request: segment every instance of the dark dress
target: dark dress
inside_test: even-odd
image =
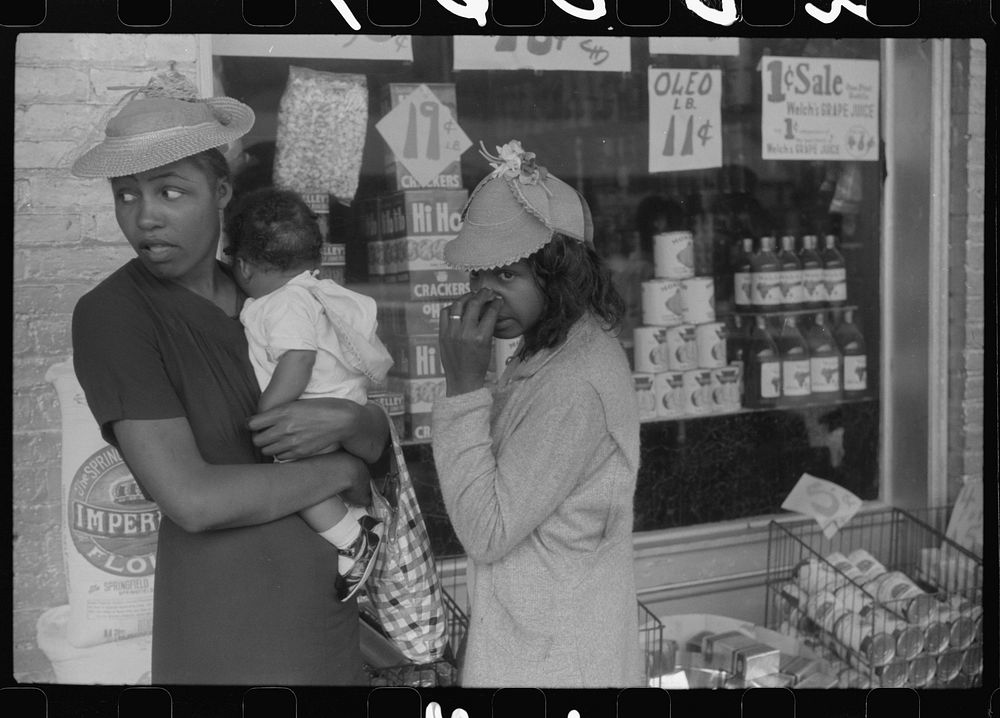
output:
[[[357,604],[337,601],[334,585],[336,550],[295,514],[263,525],[188,534],[164,515],[159,530],[154,600],[152,679],[154,683],[220,684],[327,685],[364,683],[360,657]],[[252,443],[246,420],[254,412],[259,393],[241,324],[211,302],[179,285],[159,280],[134,259],[80,299],[73,316],[74,368],[105,439],[115,444],[111,424],[120,419],[188,418],[204,460],[217,464],[255,463],[264,460]]]

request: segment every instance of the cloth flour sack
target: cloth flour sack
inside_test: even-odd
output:
[[[62,537],[69,601],[66,638],[73,647],[81,648],[151,633],[156,543],[161,514],[156,504],[144,497],[119,452],[102,438],[74,372],[71,360],[50,367],[45,379],[54,385],[59,398],[62,418]]]

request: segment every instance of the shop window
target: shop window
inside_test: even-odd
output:
[[[412,61],[323,58],[322,52],[276,57],[273,52],[229,49],[216,57],[218,90],[251,104],[259,118],[244,147],[244,171],[237,179],[237,190],[271,181],[280,102],[293,67],[363,76],[370,109],[354,197],[322,199],[331,242],[343,246],[329,269],[333,276],[390,304],[400,292],[373,263],[371,242],[379,222],[364,207],[398,189],[399,175],[376,124],[388,110],[393,86],[431,86],[473,144],[461,157],[452,186],[469,191],[489,168],[474,150],[481,139],[488,149],[515,138],[586,197],[595,215],[595,246],[610,266],[631,310],[620,338],[638,373],[669,374],[680,382],[681,408],[665,406],[664,376],[650,382],[643,399],[655,402],[642,424],[642,459],[636,495],[635,530],[649,531],[774,513],[803,472],[836,482],[866,500],[879,496],[880,218],[883,174],[878,123],[878,39],[738,39],[733,54],[678,54],[652,52],[650,38],[630,40],[630,71],[522,70],[454,70],[452,37],[412,36]],[[709,371],[700,377],[717,385],[699,390],[669,361],[645,373],[648,326],[657,326],[642,298],[667,261],[685,262],[693,279],[707,279],[714,301],[694,324],[719,323],[728,347],[710,363],[742,367],[743,395],[726,404],[722,378]],[[806,237],[815,237],[820,251],[828,240],[842,259],[842,272],[821,276],[839,286],[833,297],[741,305],[737,282],[741,240],[749,239],[756,253],[766,237],[780,250],[784,236],[798,255]],[[760,380],[760,367],[735,350],[754,341],[749,334],[760,318],[781,351],[796,343],[780,333],[789,316],[800,334],[808,371],[810,356],[823,356],[813,336],[827,331],[833,338],[826,380],[838,371],[834,390],[778,391],[773,401],[745,385]],[[401,420],[410,467],[438,555],[461,554],[438,493],[424,411],[410,411]],[[858,59],[874,67],[875,87],[858,87],[855,102],[785,106],[784,129],[803,154],[780,157],[763,145],[764,97],[800,86],[820,97],[834,81],[865,85],[869,78],[850,75]],[[672,69],[711,72],[719,88],[718,122],[686,122],[681,112],[651,146],[650,122],[666,121],[655,113],[682,106],[689,88],[668,88],[668,102],[650,96],[650,73]],[[721,157],[709,167],[650,172],[650,154],[693,153],[698,144],[718,146]],[[413,340],[398,350],[416,365],[421,334],[434,334],[436,323],[411,326],[405,312],[385,324],[396,342],[406,334]],[[810,113],[830,113],[829,126],[841,126],[837,113],[859,113],[860,120],[851,136],[819,138]],[[665,242],[676,240],[685,244],[671,260]],[[707,298],[690,291],[688,309]],[[697,363],[697,335],[686,356]],[[434,363],[433,346],[424,346],[422,356]],[[856,375],[845,385],[844,364]],[[870,371],[858,374],[861,355]],[[763,64],[772,58],[785,58],[784,64]]]

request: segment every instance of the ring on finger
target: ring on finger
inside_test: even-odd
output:
[[[450,314],[449,317],[451,319],[460,320],[462,319],[462,315],[460,314]]]

